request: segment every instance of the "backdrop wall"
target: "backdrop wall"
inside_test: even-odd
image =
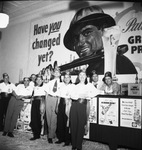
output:
[[[138,9],[138,5],[134,9],[134,2],[103,2],[98,1],[76,2],[63,1],[51,5],[46,2],[44,7],[34,10],[29,14],[24,15],[11,21],[11,22],[7,28],[2,30],[2,36],[0,42],[0,75],[5,72],[9,74],[11,82],[16,83],[25,76],[29,76],[33,73],[38,73],[42,68],[54,63],[56,59],[60,65],[68,63],[78,57],[75,53],[68,50],[64,47],[63,43],[63,39],[64,35],[68,28],[71,20],[74,14],[76,9],[90,5],[100,5],[104,11],[106,13],[110,14],[117,22],[120,25],[124,28],[128,27],[128,22],[132,17],[136,17],[141,19],[137,19],[137,23],[141,24],[142,20],[141,15],[142,10],[141,5]],[[120,40],[120,44],[128,44],[129,48],[128,53],[124,54],[133,61],[138,71],[139,78],[142,78],[142,66],[141,62],[142,54],[141,45],[142,47],[141,34],[141,28],[139,25],[139,29],[132,30],[121,34],[123,35]],[[37,40],[35,39],[42,40],[48,40],[52,38],[58,39],[57,44],[51,47],[52,48],[47,47],[43,48],[33,49],[33,43]],[[53,24],[56,25],[58,22],[59,28],[58,32],[49,35],[50,28],[48,28],[48,31],[41,34],[34,35],[35,27],[42,27],[46,25],[49,27]],[[135,74],[130,74],[132,75],[126,74],[128,75],[117,75],[118,79],[118,82],[123,83],[131,82],[135,82]],[[52,51],[53,52],[52,59],[49,59],[50,55],[46,54]],[[134,39],[133,43],[130,43],[130,37]],[[139,41],[136,41],[136,39],[138,35]],[[131,48],[135,45],[135,49]],[[100,75],[100,79],[104,76]],[[134,51],[132,56],[132,50]],[[46,59],[48,55],[48,60]]]

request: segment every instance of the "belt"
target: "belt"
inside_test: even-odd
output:
[[[0,93],[0,94],[2,98],[7,98],[11,96],[13,94],[9,93],[4,92]]]
[[[73,100],[72,98],[72,102],[75,102],[83,104],[87,104],[87,99],[78,98],[80,99],[76,100]]]
[[[34,100],[41,100],[46,97],[44,96],[34,96],[34,98],[33,96]]]
[[[50,97],[54,97],[57,98],[57,96],[55,96],[48,94]]]

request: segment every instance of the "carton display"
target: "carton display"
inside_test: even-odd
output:
[[[128,96],[142,96],[142,84],[138,83],[140,84],[133,83],[129,83],[128,86]]]

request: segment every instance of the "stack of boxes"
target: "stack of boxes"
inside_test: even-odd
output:
[[[142,84],[140,83],[136,84],[138,83],[124,83],[122,84],[121,85],[121,95],[130,96],[142,96]]]

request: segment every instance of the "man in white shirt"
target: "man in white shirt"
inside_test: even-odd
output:
[[[64,75],[63,80],[60,87],[60,99],[59,99],[56,111],[57,115],[57,128],[56,132],[58,140],[54,143],[59,144],[63,142],[66,143],[62,146],[68,146],[71,142],[71,136],[69,130],[69,117],[71,104],[72,102],[70,98],[70,93],[74,87],[74,84],[72,84],[70,72],[66,71]]]
[[[43,80],[42,76],[37,76],[35,83],[35,85],[32,98],[31,116],[31,121],[30,125],[32,130],[33,136],[30,140],[34,140],[39,139],[41,134],[45,134],[43,132],[44,127],[44,123],[45,107],[45,91],[43,85]]]
[[[12,137],[14,137],[13,132],[14,128],[16,125],[17,120],[21,110],[23,108],[24,102],[25,101],[30,101],[31,95],[32,97],[33,87],[29,86],[29,83],[30,81],[28,77],[23,78],[24,84],[19,84],[15,89],[13,92],[13,95],[10,100],[7,111],[6,116],[4,129],[3,136],[9,135],[7,136]]]
[[[30,82],[29,85],[34,87],[35,85],[36,75],[35,74],[31,74],[30,78]]]
[[[4,121],[4,120],[6,113],[9,101],[11,97],[12,93],[13,89],[14,91],[15,86],[14,84],[9,82],[9,75],[6,73],[3,74],[3,80],[1,84],[0,82],[0,131],[3,131]]]
[[[103,81],[99,80],[99,77],[96,71],[94,70],[93,70],[90,75],[90,82],[99,90],[100,90],[103,84]]]
[[[59,97],[57,96],[59,96],[60,80],[60,74],[61,76],[59,68],[55,68],[53,72],[54,79],[50,80],[47,84],[44,84],[45,89],[46,93],[46,113],[48,128],[48,141],[49,143],[53,143],[52,139],[56,137],[56,133],[54,132],[56,132],[57,116],[55,112],[56,104]]]

